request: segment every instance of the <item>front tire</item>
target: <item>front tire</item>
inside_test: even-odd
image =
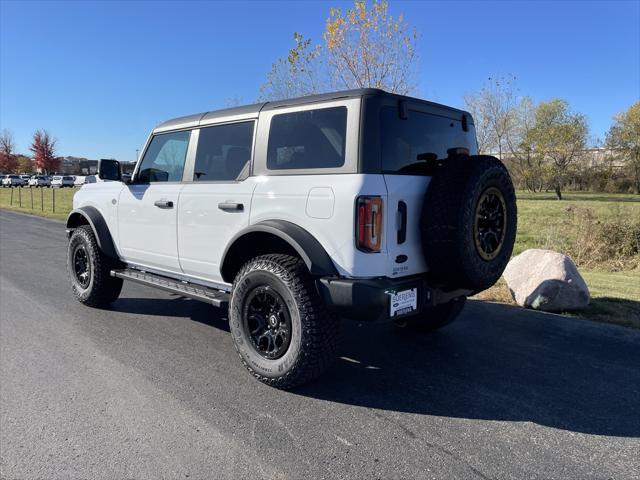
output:
[[[245,264],[235,278],[230,304],[230,328],[235,347],[244,365],[255,378],[268,385],[283,389],[288,389],[307,382],[319,376],[333,361],[336,354],[338,331],[338,318],[326,309],[304,264],[299,258],[281,254],[271,254],[258,257]]]
[[[110,277],[110,270],[115,267],[117,262],[104,254],[100,249],[92,229],[86,224],[75,229],[71,236],[68,247],[67,270],[73,293],[78,301],[88,306],[95,307],[103,307],[107,306],[116,300],[121,292],[123,280],[119,278]]]
[[[459,297],[448,302],[428,309],[423,315],[416,317],[410,317],[407,319],[395,321],[396,326],[406,329],[413,332],[428,333],[439,329],[453,322],[459,315],[463,309],[466,302],[466,297]]]

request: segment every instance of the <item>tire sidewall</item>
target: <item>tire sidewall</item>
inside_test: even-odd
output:
[[[236,348],[241,357],[251,369],[260,375],[269,378],[276,378],[284,375],[294,367],[300,357],[302,341],[302,328],[301,313],[296,300],[286,280],[273,272],[259,268],[256,268],[245,273],[237,281],[233,290],[230,305],[230,328]],[[244,329],[243,313],[246,302],[250,293],[259,286],[268,286],[280,295],[288,308],[291,321],[291,339],[288,349],[282,357],[273,360],[265,358],[256,351],[249,335]]]
[[[67,258],[67,269],[69,278],[73,292],[80,301],[86,300],[91,294],[94,287],[95,279],[95,271],[96,267],[95,260],[95,252],[92,247],[91,242],[86,238],[87,233],[83,228],[79,228],[74,231],[69,242]],[[73,259],[75,250],[81,244],[86,250],[90,268],[90,277],[88,286],[85,289],[77,280],[74,271],[75,268]]]

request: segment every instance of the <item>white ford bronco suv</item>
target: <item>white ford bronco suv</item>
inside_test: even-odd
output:
[[[361,321],[392,321],[415,330],[430,331],[451,322],[461,311],[467,296],[490,287],[500,277],[512,252],[516,229],[516,205],[513,185],[503,164],[494,157],[478,155],[473,120],[467,112],[374,89],[360,89],[220,110],[170,120],[153,129],[130,180],[124,183],[118,162],[103,160],[98,169],[102,182],[84,186],[76,193],[67,224],[69,239],[67,266],[73,293],[81,303],[99,308],[117,300],[125,279],[226,308],[234,344],[244,365],[258,380],[280,388],[290,388],[318,376],[335,356],[340,316]]]

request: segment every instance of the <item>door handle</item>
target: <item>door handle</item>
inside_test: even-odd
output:
[[[218,204],[218,208],[221,210],[226,211],[243,211],[244,208],[242,203],[228,202],[222,202]]]
[[[158,200],[154,202],[155,206],[162,209],[169,209],[173,208],[173,202],[168,200]]]
[[[399,201],[398,206],[398,210],[400,217],[400,224],[399,228],[397,232],[397,243],[402,244],[406,241],[407,227],[407,204],[403,201]]]

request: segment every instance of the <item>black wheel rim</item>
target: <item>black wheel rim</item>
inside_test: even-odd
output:
[[[91,275],[91,267],[88,254],[85,245],[78,245],[74,250],[72,258],[74,275],[76,280],[81,287],[85,289],[89,286]]]
[[[480,256],[485,260],[492,260],[500,253],[505,237],[507,225],[507,217],[506,204],[502,192],[498,189],[494,187],[490,187],[481,194],[476,207],[474,226],[474,241],[476,249]]]
[[[291,338],[291,319],[289,311],[282,297],[269,286],[260,286],[251,291],[245,303],[243,321],[245,331],[250,340],[253,347],[258,354],[267,359],[272,360],[282,357],[288,349]]]

